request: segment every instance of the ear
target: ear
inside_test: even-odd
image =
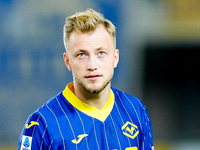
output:
[[[63,53],[63,56],[65,64],[69,71],[72,71],[71,66],[69,60],[69,58],[67,52]]]
[[[119,50],[117,48],[115,51],[115,57],[114,64],[114,68],[116,68],[118,64],[119,60]]]

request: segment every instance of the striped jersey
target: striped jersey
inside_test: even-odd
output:
[[[42,106],[32,114],[29,117],[22,131],[18,145],[18,150],[154,150],[153,141],[152,128],[150,119],[146,109],[142,101],[137,98],[123,92],[114,88],[111,88],[111,94],[109,100],[105,106],[100,110],[90,106],[78,99],[70,89],[74,85],[71,83],[66,86],[65,90],[49,100]]]

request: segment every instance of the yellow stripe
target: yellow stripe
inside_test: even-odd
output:
[[[128,148],[124,149],[126,150],[138,150],[138,148],[136,147],[130,147]]]
[[[73,83],[69,83],[71,84],[68,84],[63,92],[64,97],[67,99],[70,104],[71,104],[76,108],[87,115],[97,119],[103,122],[104,122],[112,110],[114,103],[114,95],[112,90],[110,89],[111,92],[109,100],[105,106],[100,110],[93,107],[83,102],[75,96],[73,92],[70,90],[73,85]]]

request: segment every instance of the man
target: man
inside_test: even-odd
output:
[[[90,150],[154,150],[151,123],[145,107],[141,100],[111,87],[111,80],[113,76],[114,70],[117,66],[119,59],[119,51],[116,47],[116,42],[115,27],[110,21],[106,19],[99,13],[91,9],[89,9],[84,12],[78,13],[67,18],[64,27],[64,42],[66,50],[64,54],[64,61],[69,71],[72,71],[73,77],[73,82],[68,84],[64,91],[49,100],[29,117],[20,137],[18,149],[23,150]]]

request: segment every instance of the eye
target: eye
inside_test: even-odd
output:
[[[104,51],[100,51],[98,54],[98,56],[103,57],[106,53]]]
[[[76,56],[80,57],[84,57],[85,55],[85,53],[80,53]]]

